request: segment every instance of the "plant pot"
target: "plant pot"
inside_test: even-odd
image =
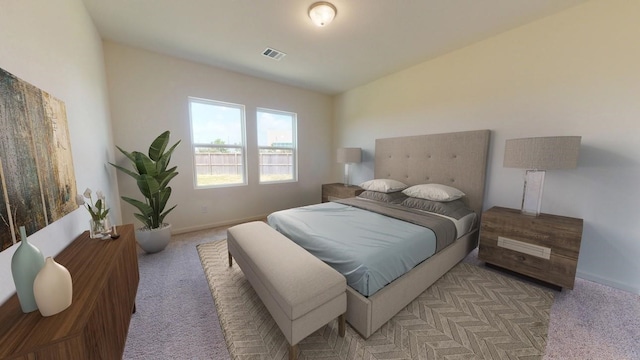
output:
[[[145,227],[136,229],[136,239],[139,246],[147,253],[155,253],[164,250],[168,244],[171,238],[171,224],[165,224],[160,228],[153,229],[143,228]]]

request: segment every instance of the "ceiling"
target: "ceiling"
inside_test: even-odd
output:
[[[99,32],[104,39],[319,92],[330,94],[337,94],[398,71],[584,2],[587,0],[331,0],[338,12],[334,22],[322,28],[312,24],[306,12],[314,0],[83,0]],[[287,54],[279,61],[261,55],[268,46]]]

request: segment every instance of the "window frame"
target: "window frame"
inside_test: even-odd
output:
[[[259,184],[274,184],[298,182],[298,156],[297,121],[297,113],[289,111],[279,110],[262,107],[256,107],[256,138],[258,161],[258,180]],[[268,113],[276,115],[283,115],[291,117],[291,129],[292,143],[291,147],[281,146],[261,146],[259,143],[259,113]],[[284,150],[292,152],[292,179],[267,181],[262,181],[262,176],[260,160],[261,160],[261,155],[260,153],[262,149],[275,150]]]
[[[193,168],[193,185],[196,190],[202,189],[221,188],[225,187],[248,186],[247,142],[246,137],[246,109],[245,105],[222,101],[188,96],[188,101],[191,147],[191,152]],[[240,138],[242,143],[241,145],[221,144],[222,145],[195,143],[193,125],[192,103],[197,103],[222,107],[234,108],[240,110],[241,130]],[[198,185],[198,176],[196,160],[196,148],[227,149],[231,148],[235,149],[239,149],[242,155],[242,182],[236,183],[230,183],[206,185]]]

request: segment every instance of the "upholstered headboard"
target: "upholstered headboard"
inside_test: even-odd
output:
[[[377,139],[375,147],[375,164],[374,177],[381,179],[394,179],[409,185],[428,183],[439,183],[457,188],[465,193],[468,206],[480,215],[482,211],[490,134],[490,130],[479,130],[462,132],[379,139]]]

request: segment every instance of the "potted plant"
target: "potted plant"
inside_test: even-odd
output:
[[[76,196],[76,202],[78,206],[83,206],[87,209],[91,216],[90,225],[90,238],[108,238],[111,234],[111,228],[108,216],[110,210],[106,204],[106,199],[102,191],[96,191],[97,200],[94,204],[91,188],[87,188],[82,195],[78,194]],[[88,203],[83,199],[88,198]]]
[[[165,131],[154,140],[148,150],[148,155],[137,151],[129,152],[117,146],[118,150],[132,162],[133,171],[110,162],[115,168],[129,175],[135,179],[138,187],[145,200],[144,202],[125,196],[120,198],[138,209],[141,213],[134,213],[135,217],[143,223],[145,226],[136,230],[136,238],[138,243],[145,252],[152,253],[161,251],[168,245],[171,235],[171,225],[164,222],[164,217],[178,205],[176,205],[165,211],[166,206],[172,191],[168,185],[171,179],[178,175],[177,166],[168,169],[172,153],[180,142],[175,143],[167,151],[170,135],[170,131]]]

